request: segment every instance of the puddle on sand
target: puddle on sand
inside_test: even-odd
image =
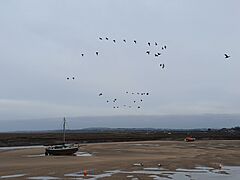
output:
[[[26,179],[39,180],[54,180],[59,179],[61,178],[49,176],[37,176],[35,177],[29,177]]]
[[[38,154],[34,155],[26,155],[25,157],[33,158],[34,157],[44,157],[46,155],[44,154]]]
[[[180,169],[180,168],[175,171],[170,171],[165,169],[159,168],[144,168],[143,170],[127,171],[117,170],[109,171],[105,171],[105,173],[96,175],[90,175],[84,176],[83,172],[79,172],[70,174],[65,174],[65,177],[77,178],[84,177],[84,179],[92,180],[96,180],[101,178],[110,177],[113,175],[120,174],[132,174],[126,177],[134,179],[134,175],[149,175],[148,177],[152,178],[154,180],[167,180],[171,179],[176,180],[189,180],[194,179],[194,180],[198,179],[211,180],[239,180],[240,174],[240,167],[238,166],[235,167],[231,166],[227,166],[222,169],[216,169],[205,167],[199,167],[192,169]]]
[[[135,176],[131,175],[129,175],[125,177],[129,178],[133,178]]]
[[[78,179],[83,179],[78,177],[84,177],[84,179],[93,180],[94,180],[107,177],[111,177],[114,173],[107,173],[99,174],[95,175],[91,174],[84,175],[84,172],[83,171],[79,171],[81,172],[66,174],[63,176],[68,177],[74,177]]]
[[[157,144],[130,144],[133,146],[141,146],[154,147],[159,147],[161,145]]]
[[[79,151],[75,153],[76,156],[81,157],[89,157],[93,155],[87,152],[81,152]]]
[[[14,150],[27,149],[39,148],[43,148],[45,146],[15,146],[13,147],[0,147],[0,151],[10,150]]]
[[[0,179],[15,178],[22,177],[26,175],[27,174],[13,174],[15,175],[10,175],[0,176]]]

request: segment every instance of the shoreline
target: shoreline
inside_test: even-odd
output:
[[[95,174],[100,174],[106,171],[117,170],[130,171],[139,170],[145,168],[159,168],[157,164],[161,164],[160,168],[165,168],[169,170],[174,171],[179,168],[187,169],[191,169],[197,166],[219,168],[220,163],[224,166],[240,166],[240,140],[229,140],[203,141],[188,142],[178,141],[147,141],[102,143],[81,144],[79,152],[84,154],[88,153],[88,155],[78,156],[43,156],[44,151],[44,147],[34,148],[24,148],[7,151],[0,151],[0,177],[9,174],[27,174],[33,176],[39,176],[48,175],[54,172],[54,175],[60,177],[64,177],[64,174],[78,172],[85,169],[94,169]],[[143,163],[143,167],[133,166],[138,163]]]

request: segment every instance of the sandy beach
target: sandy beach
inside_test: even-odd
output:
[[[218,168],[219,164],[226,166],[240,166],[240,140],[231,141],[217,140],[212,141],[198,141],[189,143],[181,141],[148,141],[134,142],[112,143],[81,144],[80,149],[77,156],[44,156],[44,147],[24,148],[17,149],[15,148],[2,148],[0,151],[0,176],[24,174],[24,177],[41,176],[53,176],[67,179],[66,174],[87,170],[89,173],[100,174],[106,171],[119,170],[131,171],[149,167],[158,168],[158,164],[161,164],[161,168],[165,168],[169,170],[174,170],[178,168],[192,168],[199,166]],[[116,179],[123,179],[122,174],[115,173],[113,177]],[[143,166],[139,166],[138,163],[143,163]]]

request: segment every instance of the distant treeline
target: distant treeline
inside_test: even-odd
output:
[[[92,128],[77,130],[67,130],[66,135],[67,142],[72,143],[90,143],[113,142],[141,141],[154,140],[169,140],[182,141],[186,136],[190,136],[194,137],[198,140],[240,140],[240,127],[233,127],[235,128],[211,129],[191,129],[187,130],[177,129],[172,130],[170,129],[152,129],[145,128],[139,129],[111,128]],[[0,146],[10,146],[43,145],[59,144],[62,143],[62,130],[55,130],[57,131],[28,132],[0,133]]]

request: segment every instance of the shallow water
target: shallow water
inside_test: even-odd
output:
[[[27,155],[25,156],[31,158],[36,157],[44,157],[46,155],[44,154],[36,154],[32,155]]]
[[[221,169],[216,169],[208,167],[197,167],[193,169],[176,169],[176,171],[170,171],[166,169],[154,167],[142,168],[139,170],[130,171],[118,170],[106,171],[101,174],[95,174],[93,170],[86,170],[88,175],[84,175],[84,171],[81,171],[73,173],[65,174],[65,178],[50,176],[43,176],[25,177],[25,179],[41,180],[64,179],[78,179],[80,180],[85,179],[92,180],[96,180],[113,176],[113,175],[124,174],[126,175],[126,179],[135,179],[137,175],[137,177],[142,175],[147,176],[153,180],[170,180],[168,179],[177,180],[240,180],[240,166],[226,166]],[[0,176],[0,179],[22,179],[27,174],[14,174],[10,175]]]
[[[81,157],[89,157],[93,155],[87,152],[81,152],[79,151],[75,153],[76,156]]]
[[[12,150],[25,149],[41,148],[45,147],[43,146],[15,146],[13,147],[0,147],[0,151],[8,150]]]
[[[37,176],[35,177],[29,177],[26,179],[39,180],[52,180],[59,179],[61,178],[49,176]]]
[[[10,175],[0,176],[0,179],[15,178],[17,178],[25,176],[27,174],[13,174],[15,175]]]
[[[149,175],[148,177],[152,178],[154,180],[170,180],[168,179],[177,180],[219,180],[217,179],[224,180],[239,180],[240,178],[240,166],[227,166],[222,169],[217,169],[206,167],[197,167],[193,169],[180,169],[180,168],[175,171],[171,171],[161,168],[143,168],[142,170],[128,171],[116,170],[110,171],[106,171],[102,174],[94,175],[89,174],[86,176],[83,175],[83,172],[79,172],[75,173],[67,174],[64,176],[67,177],[78,178],[83,177],[85,178],[83,179],[96,180],[105,177],[110,177],[117,174],[127,174],[129,175],[125,177],[132,178],[134,178],[134,175]]]

